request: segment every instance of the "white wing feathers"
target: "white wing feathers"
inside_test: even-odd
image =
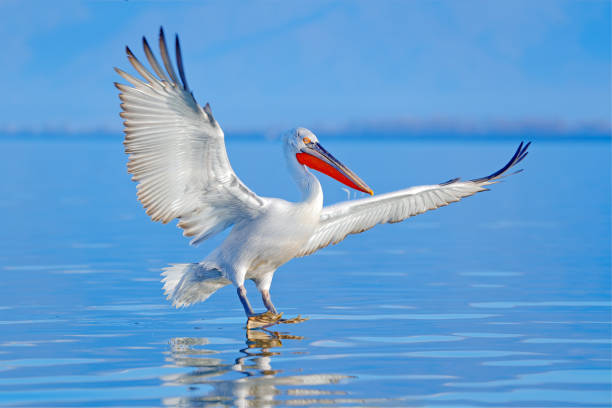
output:
[[[360,233],[379,224],[399,222],[408,218],[452,203],[481,191],[488,190],[486,186],[497,182],[511,168],[521,161],[527,154],[527,149],[531,143],[525,144],[521,143],[511,160],[500,170],[486,177],[463,182],[455,179],[436,185],[418,186],[394,192],[363,199],[344,202],[322,208],[319,226],[303,250],[298,256],[305,256],[329,245],[338,243],[350,234]]]
[[[144,80],[139,79],[117,68],[117,72],[133,86],[115,83],[120,92],[125,129],[125,151],[129,155],[128,170],[138,184],[138,197],[152,220],[166,223],[175,218],[180,218],[178,226],[184,229],[184,235],[194,237],[191,243],[195,244],[227,228],[239,220],[254,217],[264,202],[241,182],[231,168],[225,148],[223,131],[213,117],[209,105],[202,109],[196,102],[186,83],[178,38],[176,38],[176,56],[181,82],[175,73],[168,54],[164,33],[160,30],[159,44],[165,70],[158,64],[144,36],[143,43],[145,54],[157,77],[141,64],[127,47],[127,58]]]

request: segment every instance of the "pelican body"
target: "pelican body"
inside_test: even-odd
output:
[[[228,237],[200,263],[171,265],[163,271],[164,290],[168,298],[177,308],[205,300],[219,288],[233,283],[248,318],[256,317],[247,297],[244,282],[248,279],[255,282],[269,315],[279,318],[270,296],[270,287],[275,271],[291,259],[311,254],[321,248],[340,242],[348,235],[362,232],[382,223],[398,222],[410,217],[448,204],[487,189],[488,185],[495,183],[526,156],[529,143],[520,145],[511,159],[502,169],[488,176],[467,181],[454,179],[438,184],[413,187],[375,196],[365,182],[321,146],[316,135],[307,129],[299,127],[287,132],[283,139],[285,156],[288,168],[302,194],[301,202],[290,202],[276,198],[260,197],[243,184],[231,168],[224,145],[224,135],[207,103],[203,109],[195,100],[186,82],[178,35],[175,42],[178,77],[170,58],[163,30],[160,28],[159,45],[164,67],[160,66],[144,36],[142,46],[154,74],[148,69],[126,48],[128,59],[142,79],[115,68],[130,85],[114,83],[119,90],[125,129],[125,151],[129,156],[128,169],[137,183],[138,197],[151,219],[165,223],[175,219],[194,245],[230,227]],[[323,190],[312,169],[321,172],[352,188],[373,196],[323,207]]]

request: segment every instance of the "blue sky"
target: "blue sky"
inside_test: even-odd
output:
[[[227,130],[274,130],[297,126],[324,128],[394,124],[430,125],[443,122],[458,127],[485,125],[510,126],[533,123],[555,128],[610,127],[610,1],[269,1],[247,2],[209,1],[132,1],[32,2],[4,0],[0,4],[3,62],[0,66],[6,98],[0,113],[0,130],[117,130],[121,130],[117,93],[111,82],[120,80],[111,67],[129,68],[123,48],[127,44],[141,57],[141,35],[155,41],[160,24],[165,27],[167,34],[180,33],[188,80],[200,104],[209,101],[219,122]]]

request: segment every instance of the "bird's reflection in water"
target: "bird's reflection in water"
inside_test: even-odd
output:
[[[302,405],[340,403],[359,403],[364,401],[346,398],[346,391],[316,389],[311,386],[335,384],[351,377],[345,375],[319,374],[282,376],[282,370],[277,370],[272,367],[274,357],[279,356],[284,342],[302,341],[303,337],[264,329],[246,330],[246,346],[239,350],[240,355],[232,363],[216,357],[221,352],[202,348],[210,342],[205,338],[174,338],[171,342],[170,360],[178,366],[194,367],[191,373],[163,377],[167,384],[188,384],[195,395],[175,398],[168,398],[163,401],[167,406],[192,407],[215,405],[246,407],[264,407],[282,405]],[[198,393],[198,385],[205,385],[214,388],[206,394]]]

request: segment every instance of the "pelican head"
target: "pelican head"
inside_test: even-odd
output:
[[[289,131],[285,136],[284,141],[288,160],[295,160],[300,165],[305,166],[323,173],[354,189],[373,195],[372,189],[353,172],[344,165],[330,153],[319,144],[317,136],[309,130],[301,127]]]

